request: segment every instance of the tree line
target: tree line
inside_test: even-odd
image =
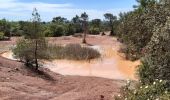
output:
[[[95,19],[89,20],[89,17],[87,13],[85,12],[79,16],[77,15],[70,20],[67,19],[63,17],[59,16],[55,17],[49,22],[41,22],[43,34],[47,37],[53,37],[66,36],[73,35],[76,33],[82,33],[84,29],[84,23],[86,23],[88,33],[91,34],[100,34],[100,32],[109,31],[111,31],[111,34],[115,34],[114,29],[117,19],[117,17],[110,13],[108,13],[104,14],[105,20],[97,19]],[[24,34],[28,34],[29,30],[27,30],[31,21],[9,21],[5,19],[1,19],[3,20],[0,20],[0,30],[2,37],[21,36],[26,35]]]

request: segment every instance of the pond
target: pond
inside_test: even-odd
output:
[[[98,50],[102,53],[102,57],[101,58],[89,61],[81,61],[63,60],[44,61],[43,62],[43,67],[45,67],[49,69],[54,72],[59,73],[63,75],[72,75],[87,76],[104,77],[102,78],[117,79],[123,80],[130,79],[135,80],[137,79],[135,75],[136,71],[136,66],[140,64],[140,61],[134,61],[136,62],[129,61],[124,59],[118,51],[118,50],[112,47],[104,46],[103,47],[93,46],[93,48],[100,49]],[[1,56],[12,60],[17,60],[13,57],[13,53],[10,51],[2,54]]]

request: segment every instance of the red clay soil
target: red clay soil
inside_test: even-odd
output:
[[[0,100],[100,100],[101,95],[103,95],[105,99],[103,100],[113,100],[113,96],[118,93],[120,88],[124,83],[123,81],[119,81],[101,78],[91,77],[71,76],[63,76],[52,72],[47,69],[39,69],[43,72],[47,74],[41,75],[37,74],[28,68],[25,67],[22,63],[10,60],[0,57]]]

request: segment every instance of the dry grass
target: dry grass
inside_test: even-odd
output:
[[[88,47],[82,47],[81,45],[77,44],[69,44],[65,46],[57,45],[54,46],[54,45],[49,46],[49,50],[48,51],[50,56],[49,57],[53,59],[62,59],[77,60],[88,60],[98,58],[100,57],[100,53],[98,51]]]

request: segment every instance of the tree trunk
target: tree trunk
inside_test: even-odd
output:
[[[81,42],[86,44],[87,42],[86,41],[87,29],[87,24],[88,23],[84,22],[84,29],[83,40],[83,41]]]
[[[86,43],[86,32],[84,32],[82,44],[83,43],[87,44]]]
[[[35,58],[36,70],[38,70],[38,65],[37,52],[37,40],[35,40],[35,45],[36,43],[35,48]]]

